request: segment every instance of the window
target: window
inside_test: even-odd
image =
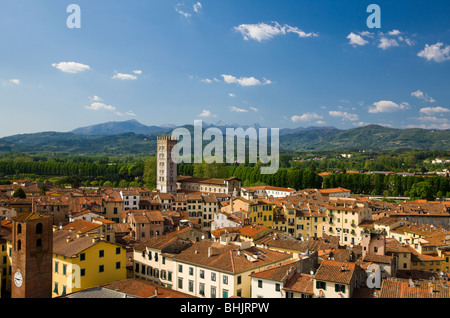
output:
[[[65,295],[66,293],[66,287],[67,286],[63,285],[62,295]]]
[[[193,292],[193,288],[194,282],[190,280],[188,284],[188,290],[189,292]]]
[[[181,274],[183,271],[183,266],[180,264],[178,267],[178,270]]]
[[[99,250],[99,258],[103,258],[104,256],[104,250]]]
[[[121,249],[122,248],[118,247],[116,249],[116,255],[121,254]]]
[[[228,276],[223,276],[223,284],[228,284]]]
[[[276,283],[275,286],[275,291],[279,292],[281,289],[281,288],[280,284]]]
[[[81,277],[85,276],[85,269],[80,269],[80,276],[83,276]]]
[[[21,234],[22,232],[22,228],[21,224],[18,224],[17,229],[17,234]]]
[[[67,265],[65,264],[63,264],[63,275],[66,275],[67,271]]]
[[[211,296],[210,294],[211,298],[216,298],[216,287],[212,286],[211,289]]]
[[[241,284],[242,280],[242,278],[243,277],[239,276],[237,278],[237,283],[238,285]]]
[[[223,298],[228,298],[228,290],[223,290]]]
[[[116,269],[120,269],[121,267],[121,262],[116,262]]]
[[[181,289],[183,288],[183,281],[180,277],[178,280],[178,288]]]
[[[335,284],[335,292],[340,292],[345,293],[345,285]]]
[[[54,288],[53,292],[57,294],[58,294],[58,283],[56,282],[55,281]]]
[[[263,283],[262,280],[258,280],[258,288],[262,288],[263,287]]]
[[[205,296],[205,286],[204,284],[200,284],[199,287],[199,294],[203,296]]]
[[[148,260],[152,260],[152,252],[150,251],[148,251]]]
[[[84,261],[86,259],[85,254],[86,253],[81,253],[80,256],[80,261]]]
[[[192,277],[193,273],[193,268],[191,267],[189,267],[189,275],[191,275]]]
[[[317,289],[321,289],[326,290],[326,284],[325,282],[317,281],[316,282],[316,287]]]
[[[38,223],[36,226],[36,234],[42,234],[43,228],[43,227],[42,223]]]
[[[211,276],[211,281],[216,281],[216,273],[213,273],[212,271]]]
[[[58,273],[58,262],[55,261],[54,266],[55,269],[55,273]]]
[[[158,260],[158,253],[155,252],[155,262],[159,261]]]
[[[204,270],[200,270],[200,278],[204,279],[205,278],[205,274]]]
[[[104,271],[104,265],[99,265],[99,273],[103,273]]]

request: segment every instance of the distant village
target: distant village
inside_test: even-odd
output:
[[[267,186],[243,187],[238,178],[214,179],[177,176],[177,166],[170,153],[176,142],[169,137],[158,137],[157,189],[100,187],[68,189],[45,184],[46,192],[42,193],[42,184],[25,180],[15,180],[12,185],[0,185],[0,281],[2,298],[450,298],[450,201],[408,201],[388,202],[357,195],[344,188],[322,189],[296,189]],[[19,187],[26,197],[13,197]]]

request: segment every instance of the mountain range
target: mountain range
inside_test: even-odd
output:
[[[87,154],[120,155],[143,154],[154,155],[156,151],[156,139],[158,135],[170,135],[174,128],[179,127],[174,125],[154,126],[146,126],[135,120],[119,122],[111,122],[78,128],[70,132],[44,132],[29,134],[22,134],[0,138],[0,152],[13,151],[27,153],[38,153],[47,152],[67,154]],[[450,150],[450,130],[430,130],[417,128],[401,129],[389,128],[377,125],[369,125],[367,126],[344,130],[333,127],[301,127],[293,129],[280,129],[280,151],[295,152],[315,150],[379,150],[418,149],[446,151]],[[226,128],[261,128],[258,124],[247,126],[241,126],[221,122],[214,124],[203,123],[203,129],[216,126],[224,133]],[[192,131],[193,125],[178,126],[184,127]]]

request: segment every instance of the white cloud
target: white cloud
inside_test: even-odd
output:
[[[251,110],[255,112],[256,112],[260,111],[258,109],[254,107],[250,107]]]
[[[248,112],[247,110],[239,108],[234,106],[230,106],[230,111],[235,112],[242,112],[240,113],[246,112],[244,113]]]
[[[363,46],[370,42],[364,39],[361,35],[356,34],[352,32],[347,36],[347,39],[349,39],[349,44],[350,44],[355,47],[358,46]]]
[[[359,116],[356,114],[349,113],[340,111],[329,111],[329,115],[333,117],[340,118],[343,120],[355,121],[359,120]]]
[[[378,113],[393,112],[401,110],[407,109],[410,107],[408,103],[404,102],[399,105],[395,103],[392,101],[386,101],[382,100],[384,101],[375,102],[372,106],[369,106],[369,113]]]
[[[207,79],[203,79],[200,81],[207,84],[211,84],[213,81],[213,80],[206,78]]]
[[[0,80],[0,83],[4,86],[20,85],[21,82],[20,79],[11,79],[7,81],[3,80]]]
[[[428,115],[439,114],[446,113],[450,112],[450,110],[446,108],[440,107],[426,107],[420,109],[420,112],[425,114]]]
[[[302,38],[315,37],[319,35],[313,32],[307,33],[299,29],[300,28],[290,26],[286,24],[283,26],[276,22],[272,22],[272,26],[266,23],[250,24],[241,24],[233,29],[240,32],[245,40],[251,39],[260,42],[271,39],[275,36],[282,35],[289,33],[294,33]]]
[[[316,121],[316,124],[320,125],[324,125],[327,123],[324,121],[318,120],[320,121]]]
[[[402,33],[398,30],[393,30],[387,33],[390,34],[388,35],[395,36],[400,35]]]
[[[237,96],[233,93],[232,93],[227,94],[231,97],[235,97]]]
[[[91,110],[100,110],[115,111],[116,109],[117,108],[111,105],[107,105],[103,103],[94,101],[96,102],[92,102],[90,106],[86,106],[85,108]]]
[[[194,11],[197,13],[199,13],[200,9],[202,9],[202,4],[199,2],[198,2],[194,4],[193,7]]]
[[[136,80],[137,78],[137,76],[131,74],[119,73],[115,72],[117,73],[112,77],[112,79],[129,80]]]
[[[443,42],[438,42],[437,44],[431,45],[426,44],[424,49],[417,54],[420,57],[422,57],[429,61],[432,60],[439,63],[450,59],[450,46],[446,45],[446,47]]]
[[[410,125],[407,127],[411,128],[415,127],[427,129],[450,129],[450,123],[448,119],[446,118],[431,116],[425,116],[423,117],[415,118],[421,122],[423,122],[419,125]]]
[[[192,16],[191,14],[180,9],[181,5],[182,6],[181,4],[177,4],[177,6],[175,8],[176,12],[185,17],[186,18],[188,18]]]
[[[435,101],[436,100],[431,97],[432,96],[428,96],[428,94],[426,94],[419,90],[410,94],[415,97],[423,100],[427,102],[434,103]]]
[[[89,106],[85,106],[86,109],[94,111],[109,111],[114,113],[115,115],[120,116],[126,116],[124,115],[131,116],[136,116],[136,115],[133,111],[129,111],[124,114],[118,111],[116,107],[111,105],[108,105],[103,102],[103,99],[96,95],[89,97],[90,101],[90,105]]]
[[[385,50],[391,47],[398,47],[399,45],[396,39],[391,39],[384,37],[382,37],[378,46],[380,48],[384,50]]]
[[[300,115],[295,115],[291,117],[291,121],[294,122],[305,122],[323,118],[323,116],[321,116],[313,112],[311,113],[305,113],[299,116]]]
[[[72,73],[72,74],[85,71],[90,69],[90,66],[79,63],[73,62],[61,62],[59,63],[53,63],[52,66],[66,73]]]
[[[377,47],[385,50],[392,47],[399,47],[401,43],[405,43],[409,46],[414,45],[414,41],[407,37],[404,33],[397,30],[393,30],[386,33],[380,32],[376,35],[368,31],[365,31],[357,33],[352,32],[346,37],[349,39],[349,43],[354,47],[359,46],[363,46],[370,43],[374,44],[378,43]]]
[[[138,75],[142,74],[142,70],[134,70],[133,73]]]
[[[99,102],[104,101],[98,96],[94,95],[93,97],[89,97],[89,98],[91,101],[95,101]]]
[[[225,83],[231,84],[235,83],[240,85],[241,86],[252,86],[263,85],[267,85],[272,83],[271,81],[265,78],[264,77],[262,81],[253,77],[243,77],[239,78],[235,77],[235,76],[222,74],[221,77],[224,79]]]
[[[365,122],[361,121],[360,122],[356,122],[352,124],[355,126],[360,127],[370,125],[370,123]]]
[[[213,115],[210,110],[203,110],[201,114],[197,115],[200,117],[216,117],[216,115]]]

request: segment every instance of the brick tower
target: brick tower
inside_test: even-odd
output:
[[[176,194],[177,188],[177,167],[176,158],[172,157],[172,152],[176,154],[177,139],[169,136],[158,136],[157,141],[157,189],[164,193],[169,193]]]
[[[53,221],[52,217],[32,212],[19,214],[12,220],[13,229],[12,232],[12,250],[11,254],[12,260],[12,274],[11,298],[52,298],[52,277]]]

